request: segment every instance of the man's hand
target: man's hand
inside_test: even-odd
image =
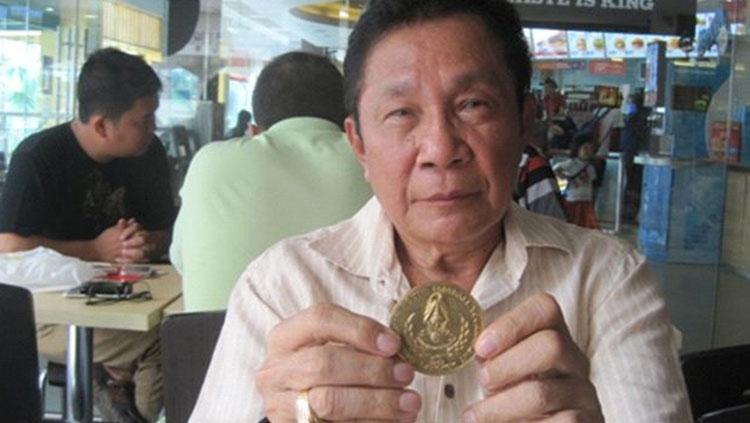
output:
[[[91,249],[93,250],[91,255],[92,259],[97,261],[116,262],[120,256],[123,248],[121,235],[128,225],[126,219],[119,219],[116,224],[108,228],[101,233],[91,242]]]
[[[309,406],[320,418],[333,421],[388,420],[414,421],[421,407],[421,397],[415,392],[404,389],[414,379],[414,368],[394,357],[399,347],[399,338],[393,331],[367,317],[355,314],[335,305],[321,304],[307,309],[277,325],[269,334],[267,346],[268,356],[257,374],[256,383],[263,398],[266,415],[273,422],[295,422],[295,401],[301,392],[308,391]]]
[[[589,360],[572,340],[558,304],[553,297],[547,294],[540,294],[530,298],[488,326],[480,335],[475,345],[475,350],[483,364],[480,374],[480,381],[487,394],[486,398],[468,407],[463,416],[463,422],[553,421],[582,422],[603,422],[603,417],[594,386],[589,379]]]
[[[126,222],[126,226],[120,235],[122,243],[122,248],[120,253],[115,262],[124,264],[138,262],[144,262],[148,261],[155,249],[155,243],[152,239],[152,234],[141,226],[135,219],[131,218]]]

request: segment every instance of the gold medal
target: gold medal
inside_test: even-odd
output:
[[[431,375],[442,375],[450,373],[466,365],[474,357],[473,344],[483,328],[480,307],[471,295],[453,284],[439,282],[412,289],[394,307],[391,314],[390,327],[401,336],[401,347],[398,355],[421,373]]]

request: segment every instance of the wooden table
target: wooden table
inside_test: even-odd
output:
[[[134,284],[134,291],[138,292],[147,289],[152,292],[152,299],[147,301],[121,301],[91,306],[85,304],[86,299],[76,299],[64,298],[61,292],[50,292],[33,294],[36,324],[54,324],[69,325],[69,336],[66,363],[67,367],[66,388],[66,410],[69,421],[82,422],[90,422],[93,418],[91,370],[93,352],[92,344],[93,328],[100,328],[142,331],[149,331],[161,323],[164,309],[181,296],[181,280],[179,275],[171,265],[156,265],[158,276]]]

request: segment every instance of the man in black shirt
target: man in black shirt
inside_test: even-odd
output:
[[[78,83],[79,117],[71,122],[36,133],[22,142],[13,154],[0,203],[0,252],[22,251],[44,246],[85,260],[123,263],[140,262],[159,257],[166,251],[175,214],[168,178],[168,169],[165,150],[154,134],[155,116],[161,84],[155,72],[141,59],[113,49],[103,49],[92,54],[82,68]],[[139,419],[138,412],[149,420],[156,420],[162,404],[158,338],[156,332],[145,334],[136,332],[96,330],[94,334],[94,360],[103,362],[109,376],[124,382],[130,380],[129,369],[134,369],[136,412],[132,409],[132,419]],[[38,329],[40,352],[53,361],[63,361],[65,356],[66,327],[45,326]],[[122,416],[106,416],[122,422]]]

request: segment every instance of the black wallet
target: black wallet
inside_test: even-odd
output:
[[[118,299],[129,299],[133,294],[133,288],[131,283],[114,282],[106,281],[90,281],[75,287],[65,292],[64,296],[74,298],[95,298]]]

